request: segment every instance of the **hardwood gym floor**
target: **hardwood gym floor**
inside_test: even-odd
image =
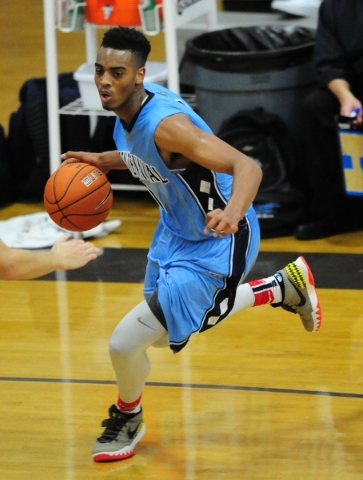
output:
[[[152,371],[142,399],[147,430],[132,459],[108,464],[94,464],[91,457],[91,445],[102,430],[100,424],[117,393],[108,352],[108,340],[119,319],[142,298],[142,281],[146,252],[158,215],[157,206],[147,194],[131,192],[117,195],[110,217],[123,220],[119,228],[107,236],[93,241],[105,250],[95,262],[78,271],[51,275],[38,280],[19,282],[0,281],[1,296],[0,311],[0,479],[58,480],[123,479],[217,480],[222,479],[353,480],[362,478],[363,364],[363,313],[362,306],[363,274],[363,232],[351,233],[317,241],[300,242],[291,237],[262,240],[260,255],[251,276],[257,277],[272,273],[302,253],[313,268],[324,315],[323,327],[316,335],[305,332],[296,316],[267,306],[242,312],[215,328],[193,339],[185,350],[176,355],[165,349],[151,349]],[[4,3],[0,10],[2,59],[0,123],[6,126],[10,112],[17,109],[17,93],[24,79],[45,74],[42,29],[42,3],[38,0],[25,5],[19,0]],[[83,60],[83,46],[73,47],[81,35],[71,34],[70,39],[62,40],[60,62],[62,71],[74,70]],[[0,221],[45,210],[41,204],[15,204],[0,209]]]

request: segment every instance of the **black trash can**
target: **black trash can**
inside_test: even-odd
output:
[[[278,114],[297,137],[301,128],[301,106],[303,99],[311,90],[315,83],[315,76],[312,64],[312,58],[315,41],[315,30],[298,26],[253,26],[233,28],[204,33],[187,41],[185,53],[180,65],[180,82],[183,87],[195,89],[198,113],[209,125],[216,134],[222,122],[241,109],[251,109],[262,106],[267,112]]]

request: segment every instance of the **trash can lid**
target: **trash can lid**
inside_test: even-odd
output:
[[[316,30],[298,26],[251,26],[249,27],[238,27],[208,32],[188,40],[186,44],[186,54],[191,58],[197,60],[198,64],[213,69],[222,67],[231,71],[239,70],[242,64],[254,65],[253,68],[280,67],[289,64],[301,64],[312,57],[315,41]]]

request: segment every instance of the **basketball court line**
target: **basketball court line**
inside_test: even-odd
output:
[[[264,392],[267,393],[280,393],[306,395],[337,397],[352,398],[363,399],[363,394],[356,393],[313,390],[294,389],[266,387],[229,385],[209,384],[195,384],[171,382],[146,382],[146,386],[159,387],[164,387],[200,389],[238,391]],[[117,381],[105,380],[69,379],[55,378],[25,377],[0,377],[0,382],[23,382],[46,383],[57,383],[80,384],[105,385],[115,385]]]

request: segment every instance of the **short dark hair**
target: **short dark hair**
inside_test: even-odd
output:
[[[143,33],[133,28],[118,26],[109,29],[104,35],[101,43],[101,47],[110,48],[117,50],[128,50],[132,52],[137,68],[145,66],[146,61],[151,49],[150,43]]]

